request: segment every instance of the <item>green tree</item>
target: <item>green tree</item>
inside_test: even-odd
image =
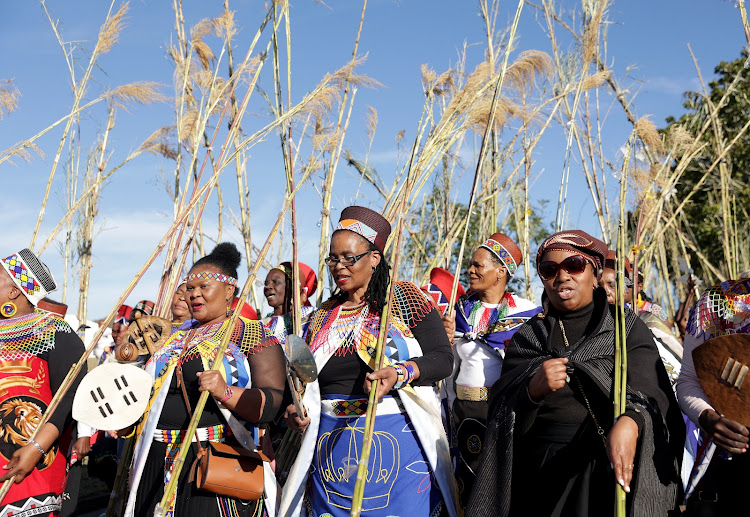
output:
[[[739,59],[720,63],[715,69],[716,78],[708,84],[707,93],[690,91],[685,93],[683,106],[686,111],[679,119],[668,117],[666,131],[679,124],[706,146],[690,164],[676,187],[676,197],[678,202],[694,192],[684,208],[684,217],[680,218],[682,231],[717,269],[723,276],[732,277],[750,265],[747,239],[749,222],[747,200],[750,196],[750,134],[743,132],[750,110],[750,77],[748,53],[744,49]],[[714,280],[717,275],[708,270],[704,261],[693,265],[699,277]],[[701,184],[702,178],[730,145],[729,151]],[[739,139],[731,145],[739,134]]]

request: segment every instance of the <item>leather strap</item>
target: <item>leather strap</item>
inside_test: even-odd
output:
[[[190,331],[186,337],[179,357],[176,369],[177,383],[181,390],[185,404],[186,404],[187,410],[190,417],[192,420],[192,408],[190,404],[185,385],[182,368],[182,359],[187,349],[188,344],[192,339],[193,331]],[[198,455],[200,457],[205,453],[200,440],[196,428],[195,436],[197,445],[199,450]]]

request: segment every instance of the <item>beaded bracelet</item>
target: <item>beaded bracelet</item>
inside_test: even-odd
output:
[[[46,456],[46,452],[42,446],[37,442],[33,439],[29,439],[28,442],[28,444],[32,444],[41,452],[42,456]]]
[[[407,363],[397,362],[393,366],[398,375],[397,381],[394,385],[393,389],[401,389],[408,384],[409,384],[414,377],[415,371],[413,366]]]
[[[403,388],[407,384],[406,379],[407,374],[406,370],[403,365],[403,363],[395,363],[393,366],[397,373],[397,381],[392,388],[397,390]]]
[[[408,363],[402,363],[405,368],[406,368],[407,372],[407,383],[410,383],[413,379],[414,381],[415,373],[415,369],[413,365]]]
[[[227,385],[225,390],[225,394],[223,398],[219,400],[219,402],[224,403],[228,401],[233,395],[233,391],[229,385]]]

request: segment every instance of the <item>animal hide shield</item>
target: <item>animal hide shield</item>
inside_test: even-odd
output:
[[[700,345],[693,350],[693,358],[696,372],[701,386],[709,401],[719,413],[730,419],[740,423],[746,426],[750,426],[750,371],[750,335],[744,334],[734,334],[717,337],[709,340]]]
[[[84,377],[80,384],[73,401],[72,414],[74,419],[96,429],[107,430],[118,430],[126,428],[137,421],[145,411],[149,398],[153,381],[149,374],[137,366],[115,363],[106,363],[95,368]]]

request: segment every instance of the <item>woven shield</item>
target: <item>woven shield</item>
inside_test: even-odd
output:
[[[136,422],[145,411],[150,395],[153,380],[147,372],[136,366],[117,363],[105,363],[95,368],[84,377],[76,392],[72,408],[72,415],[75,420],[100,430],[121,430]]]
[[[710,403],[717,411],[726,417],[746,426],[750,426],[750,334],[733,334],[717,337],[709,340],[700,345],[693,350],[693,357],[695,368],[700,384]]]

